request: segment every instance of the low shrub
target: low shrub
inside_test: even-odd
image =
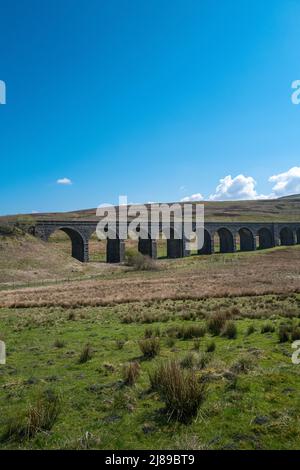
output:
[[[135,270],[142,271],[152,271],[157,269],[157,265],[155,261],[151,258],[148,256],[146,256],[139,252],[131,252],[131,251],[126,254],[126,262],[127,266],[133,267]]]
[[[159,394],[160,398],[165,404],[166,411],[170,419],[175,419],[181,422],[187,423],[196,415],[200,406],[204,401],[206,394],[206,385],[199,380],[194,371],[183,370],[177,361],[169,361],[159,365],[156,370],[149,374],[151,388]]]

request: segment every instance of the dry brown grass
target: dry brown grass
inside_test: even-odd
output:
[[[297,246],[289,248],[273,250],[268,252],[252,254],[248,256],[233,255],[230,259],[219,255],[212,257],[196,257],[190,262],[182,259],[168,265],[168,269],[147,274],[143,273],[131,273],[120,278],[97,280],[89,280],[66,282],[56,285],[0,291],[0,307],[26,307],[59,306],[63,307],[100,306],[139,301],[149,301],[167,299],[201,299],[209,297],[251,296],[275,293],[280,294],[287,294],[300,292],[300,251]]]

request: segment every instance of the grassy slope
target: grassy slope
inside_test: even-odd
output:
[[[232,449],[298,449],[300,434],[298,420],[300,409],[299,389],[300,383],[300,367],[291,363],[291,343],[279,344],[276,332],[261,334],[260,329],[265,320],[259,317],[271,316],[272,322],[278,329],[281,314],[296,315],[290,322],[298,323],[300,296],[276,297],[275,296],[197,301],[165,301],[161,303],[124,305],[114,307],[75,309],[71,318],[69,310],[55,309],[0,310],[0,336],[6,341],[8,352],[7,366],[0,366],[0,436],[4,432],[9,418],[15,422],[28,406],[35,404],[38,393],[42,390],[54,390],[62,396],[63,411],[58,418],[51,432],[41,432],[30,439],[5,441],[0,444],[0,448],[52,448],[175,449],[227,448]],[[216,351],[210,354],[211,360],[205,369],[196,373],[208,382],[207,397],[196,419],[186,426],[170,420],[163,413],[163,404],[155,393],[149,393],[148,371],[153,369],[158,361],[170,358],[180,359],[193,348],[193,340],[176,340],[173,346],[168,346],[166,332],[169,327],[179,325],[204,324],[203,316],[219,308],[225,310],[234,308],[239,317],[236,321],[238,332],[238,339],[215,338]],[[152,325],[161,329],[161,350],[159,358],[146,361],[141,359],[138,343],[149,325],[141,322],[155,321]],[[122,387],[122,366],[133,359],[140,362],[142,373],[135,387]],[[225,372],[243,355],[252,358],[253,366],[248,373],[239,373],[235,384]],[[92,360],[84,364],[78,364],[79,353],[88,341],[94,350]],[[204,350],[211,337],[207,334],[200,341],[200,352]],[[249,324],[254,324],[256,331],[250,336],[244,336]],[[133,314],[133,323],[123,324],[122,317]],[[116,348],[116,339],[126,340],[123,350]],[[53,345],[56,339],[64,340],[64,347],[59,349]]]
[[[298,195],[272,200],[235,201],[211,202],[204,202],[205,208],[205,217],[207,221],[233,221],[237,220],[244,221],[300,221],[300,199]],[[54,213],[34,214],[30,216],[35,219],[48,218],[57,219],[61,218],[86,219],[91,219],[95,218],[96,209],[81,210],[63,213]],[[0,217],[3,221],[16,218],[18,216],[11,216],[9,217]]]
[[[22,235],[6,237],[0,236],[0,283],[21,282],[26,283],[49,279],[71,278],[81,276],[85,274],[94,273],[95,269],[92,265],[84,265],[73,258],[65,251],[57,248],[56,246],[45,243],[38,239],[29,235]],[[70,250],[70,243],[67,243],[67,249]]]

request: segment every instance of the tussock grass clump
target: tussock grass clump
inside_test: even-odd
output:
[[[12,418],[8,424],[6,429],[0,439],[2,442],[10,440],[23,441],[34,437],[38,433],[42,431],[50,431],[55,423],[61,410],[61,399],[54,393],[50,389],[39,396],[35,404],[30,404],[24,413],[16,417]]]
[[[292,341],[299,340],[300,338],[300,327],[298,326],[294,326],[292,329],[291,333],[291,337]]]
[[[124,365],[123,370],[123,376],[124,384],[130,386],[134,385],[140,374],[140,366],[138,362],[128,362],[130,363]]]
[[[214,341],[210,341],[207,345],[206,348],[206,352],[210,353],[215,351],[216,347],[216,345]]]
[[[288,342],[290,339],[290,329],[288,325],[280,325],[278,333],[279,338],[279,342],[281,343]]]
[[[54,346],[54,347],[58,348],[62,348],[65,347],[65,341],[58,339],[56,341],[55,339]]]
[[[253,325],[249,325],[247,329],[245,334],[247,335],[245,336],[250,336],[252,334],[256,331],[254,326]]]
[[[85,363],[91,359],[93,355],[93,352],[91,346],[88,344],[86,344],[83,349],[78,360],[78,363],[81,364]]]
[[[148,338],[139,341],[139,346],[142,353],[145,358],[152,358],[158,355],[160,351],[160,342],[158,338]]]
[[[68,320],[73,321],[77,318],[76,317],[75,312],[71,311],[68,313]]]
[[[224,326],[221,333],[222,335],[223,336],[228,338],[229,339],[235,339],[237,336],[237,329],[236,324],[232,321],[227,321]]]
[[[210,318],[207,321],[207,328],[210,333],[215,336],[219,336],[221,332],[224,327],[226,322],[228,318],[228,312],[223,312],[219,311],[212,314]]]
[[[235,373],[247,373],[252,369],[254,365],[252,356],[245,354],[235,361],[231,367],[231,371]]]
[[[261,328],[261,332],[262,334],[269,333],[273,333],[275,331],[275,327],[271,322],[267,322],[263,324]]]
[[[180,362],[181,367],[185,369],[190,369],[194,366],[195,362],[195,354],[191,352],[188,352],[182,359]]]
[[[168,331],[168,335],[170,332],[170,336],[171,336],[175,335],[177,338],[186,340],[191,339],[202,337],[204,336],[206,332],[206,328],[204,326],[198,325],[186,325],[188,326],[183,325],[183,326],[172,328]]]
[[[157,270],[157,265],[156,263],[153,259],[148,256],[146,256],[139,252],[131,252],[131,251],[127,253],[126,258],[126,262],[127,266],[133,267],[135,270],[142,271],[152,271]]]
[[[183,370],[178,362],[173,360],[161,364],[153,372],[149,374],[151,389],[155,391],[159,394],[160,398],[165,404],[166,411],[170,419],[175,419],[181,422],[187,423],[196,415],[200,406],[204,401],[206,393],[206,388],[205,384],[200,382],[194,371]]]
[[[172,337],[167,337],[166,340],[166,346],[170,348],[174,347],[175,345],[175,339]]]
[[[146,328],[144,333],[144,337],[147,338],[160,337],[161,334],[159,326],[155,328]]]
[[[210,355],[206,353],[202,353],[198,355],[196,363],[196,367],[200,369],[204,369],[207,366],[211,359],[211,355]]]
[[[200,341],[199,339],[195,339],[193,343],[193,348],[195,351],[199,351],[201,342]]]

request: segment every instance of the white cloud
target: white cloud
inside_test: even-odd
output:
[[[300,167],[294,167],[285,172],[271,176],[268,182],[275,183],[272,189],[274,197],[277,197],[294,194],[300,194]]]
[[[64,177],[65,178],[61,178],[56,181],[58,183],[56,184],[67,185],[71,185],[72,183],[71,179]]]
[[[224,178],[220,179],[219,183],[214,194],[210,195],[209,199],[213,201],[224,200],[236,200],[257,199],[258,197],[256,190],[255,191],[256,182],[253,177],[240,174],[233,178],[229,175],[225,176]]]
[[[204,198],[201,193],[197,193],[195,194],[194,194],[190,196],[185,197],[181,199],[181,202],[191,202],[200,201],[204,199]]]

